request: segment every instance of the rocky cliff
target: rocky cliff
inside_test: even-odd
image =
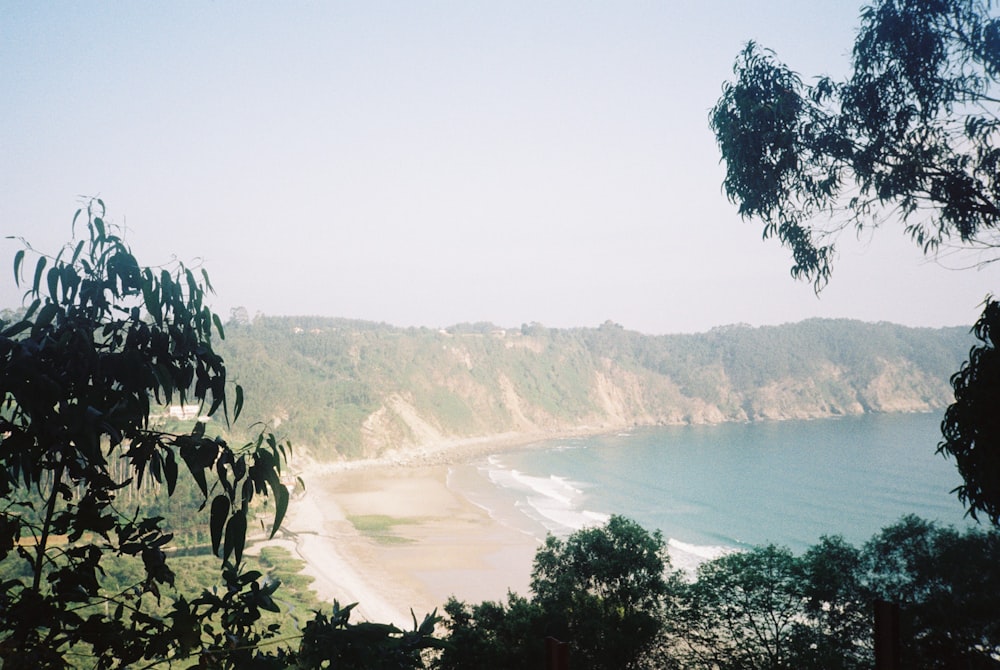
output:
[[[916,329],[893,325],[822,319],[765,328],[734,326],[694,335],[647,336],[609,323],[593,329],[550,330],[534,324],[507,330],[483,323],[442,330],[402,329],[384,325],[322,318],[259,318],[251,324],[230,324],[221,350],[234,379],[246,388],[248,416],[271,417],[283,434],[326,458],[367,456],[457,439],[516,432],[536,434],[572,430],[611,431],[633,426],[817,418],[873,412],[914,412],[940,409],[952,401],[948,377],[959,368],[971,341],[966,328]]]

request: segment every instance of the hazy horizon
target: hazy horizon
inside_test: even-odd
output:
[[[721,190],[723,171],[707,117],[738,52],[749,38],[771,49],[804,77],[845,72],[861,3],[723,1],[707,5],[442,2],[433,4],[336,2],[292,7],[228,2],[151,5],[5,4],[0,30],[0,152],[0,237],[21,236],[46,253],[68,241],[79,194],[104,198],[110,220],[123,226],[141,264],[158,265],[175,258],[207,268],[218,294],[211,303],[224,319],[237,306],[266,314],[319,315],[434,328],[485,320],[508,328],[535,321],[554,328],[597,326],[607,320],[647,334],[701,332],[726,324],[775,325],[814,317],[847,318],[931,327],[973,324],[987,293],[1000,285],[996,263],[979,270],[956,270],[983,259],[968,255],[929,261],[892,221],[864,241],[845,234],[830,286],[819,296],[789,276],[790,254],[772,242],[762,243],[759,223],[743,223]],[[0,307],[20,303],[8,269],[19,243],[0,238]]]

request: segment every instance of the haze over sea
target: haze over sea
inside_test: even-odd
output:
[[[942,413],[924,414],[870,415],[822,420],[646,428],[616,435],[557,440],[524,450],[495,455],[451,469],[448,484],[501,522],[541,538],[548,532],[559,535],[606,520],[610,514],[623,514],[650,529],[659,528],[668,540],[675,567],[692,568],[697,562],[729,550],[774,542],[800,553],[825,535],[839,534],[858,546],[884,527],[911,513],[946,524],[970,524],[952,489],[961,482],[953,463],[935,453]]]

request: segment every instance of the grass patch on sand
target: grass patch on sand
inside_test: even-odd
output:
[[[394,529],[398,526],[420,523],[417,519],[405,517],[396,517],[374,514],[372,515],[348,515],[348,519],[359,532],[382,544],[401,544],[413,542],[414,540],[396,534]]]

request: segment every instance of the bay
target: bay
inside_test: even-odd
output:
[[[924,414],[869,415],[823,420],[644,428],[620,434],[550,441],[523,450],[501,453],[452,468],[448,484],[499,521],[542,539],[546,533],[565,535],[584,526],[604,522],[612,513],[627,516],[649,529],[659,529],[669,541],[675,567],[687,567],[730,550],[771,543],[801,552],[826,535],[841,535],[857,545],[908,513],[945,524],[962,525],[970,523],[952,490],[961,483],[953,462],[936,454],[941,413]]]

